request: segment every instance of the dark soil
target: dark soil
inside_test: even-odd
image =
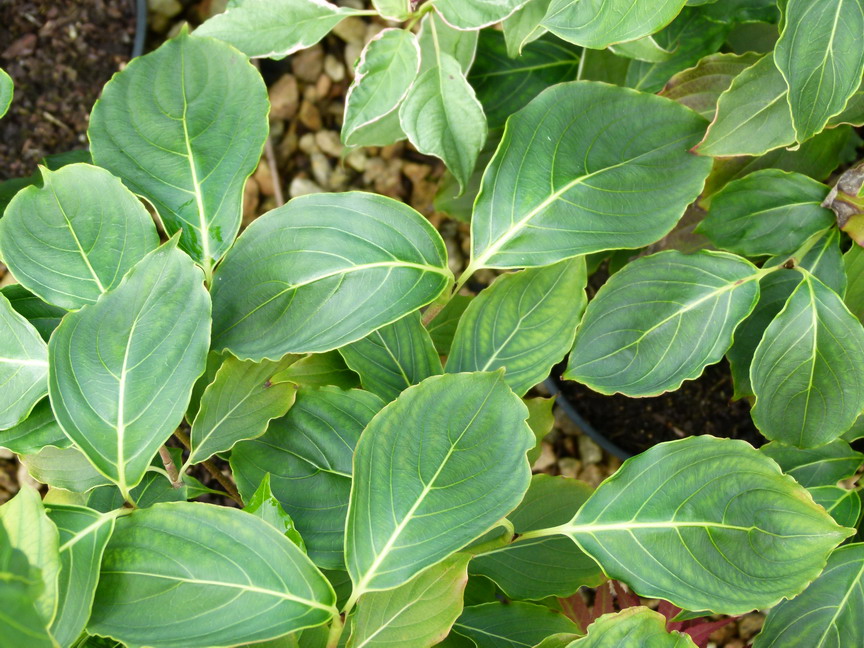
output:
[[[685,382],[679,390],[650,398],[631,398],[621,395],[606,396],[599,394],[580,384],[569,381],[559,381],[562,396],[568,400],[585,420],[620,448],[635,455],[661,442],[675,440],[694,435],[708,434],[720,437],[742,439],[757,447],[766,442],[752,422],[749,403],[745,400],[732,401],[733,385],[728,365],[725,360],[717,365],[709,366],[699,379]]]
[[[15,95],[9,112],[0,122],[0,180],[29,175],[43,156],[85,147],[89,113],[103,85],[129,59],[135,29],[134,0],[0,0],[0,65],[12,78],[15,84]]]

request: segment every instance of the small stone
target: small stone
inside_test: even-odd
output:
[[[331,54],[326,54],[324,61],[324,70],[333,82],[338,83],[344,80],[346,71],[345,72],[345,67],[336,57]]]
[[[457,242],[449,237],[445,239],[445,245],[447,250],[448,260],[448,267],[455,275],[461,272],[463,268],[463,258]]]
[[[426,179],[431,172],[431,166],[412,162],[406,162],[403,167],[403,172],[412,182],[416,183]]]
[[[401,141],[396,143],[382,147],[380,151],[380,157],[386,160],[392,160],[397,158],[401,158],[401,156],[404,151],[404,145]]]
[[[189,23],[185,20],[181,20],[173,24],[166,34],[166,39],[169,40],[178,36],[181,32],[184,27],[189,27]]]
[[[299,121],[311,131],[319,131],[323,126],[322,118],[318,109],[315,105],[308,101],[304,100],[301,104],[299,112]]]
[[[604,477],[599,467],[595,464],[591,464],[585,466],[579,475],[579,479],[596,488],[603,481]]]
[[[295,131],[292,129],[282,138],[276,150],[277,159],[285,166],[288,161],[298,149],[298,138]]]
[[[367,43],[371,40],[386,28],[385,25],[375,22],[370,22],[366,24],[365,42]]]
[[[257,215],[257,210],[260,199],[259,189],[258,184],[254,177],[250,177],[245,184],[243,196],[243,226],[247,225],[252,222]]]
[[[321,153],[313,153],[311,156],[311,168],[312,174],[317,183],[322,186],[328,186],[333,170],[327,157]]]
[[[297,78],[303,81],[310,83],[315,83],[323,71],[324,49],[319,43],[309,48],[300,51],[294,54],[291,59],[292,69]]]
[[[738,635],[743,639],[749,639],[756,635],[763,627],[765,619],[763,615],[758,613],[751,613],[745,615],[739,619],[737,623],[738,627]]]
[[[356,171],[361,173],[365,171],[369,160],[365,152],[359,148],[350,152],[345,158],[347,165]]]
[[[327,98],[332,88],[332,81],[328,75],[322,73],[319,77],[315,87],[318,98]]]
[[[586,435],[582,435],[578,437],[578,442],[579,454],[583,462],[587,464],[598,464],[602,462],[603,458],[603,452],[599,445]]]
[[[320,149],[317,143],[316,133],[307,133],[300,137],[298,144],[300,151],[309,155],[320,152]]]
[[[315,103],[319,100],[319,96],[316,85],[308,85],[304,88],[303,95],[303,99],[311,103]]]
[[[363,0],[337,0],[336,4],[340,6],[360,10],[366,9]]]
[[[556,427],[562,431],[566,436],[578,436],[584,434],[582,430],[566,413],[562,408],[555,408],[554,413]]]
[[[343,147],[341,143],[339,134],[331,130],[323,130],[315,133],[315,140],[320,150],[331,157],[338,158],[342,155]],[[357,170],[362,171],[362,169]]]
[[[350,16],[340,21],[331,32],[347,43],[363,43],[367,33],[366,24],[363,20],[355,16]]]
[[[541,445],[541,450],[540,455],[534,464],[533,469],[540,472],[547,472],[556,464],[557,458],[552,445],[544,441]]]
[[[561,475],[570,478],[576,478],[580,471],[582,465],[580,461],[571,457],[563,457],[558,462],[558,464]]]
[[[204,0],[198,4],[198,12],[200,16],[201,22],[217,14],[222,13],[227,9],[228,0]]]
[[[340,166],[334,169],[329,181],[328,188],[333,191],[341,191],[347,188],[352,178],[352,174],[346,169]]]
[[[182,4],[177,0],[148,0],[148,8],[150,12],[164,16],[168,18],[172,18],[180,13],[183,9]]]
[[[401,160],[398,159],[387,161],[381,158],[371,158],[367,164],[364,174],[364,181],[368,184],[373,186],[376,192],[385,195],[396,198],[401,198]]]
[[[285,127],[286,121],[278,120],[271,122],[270,126],[269,137],[275,142],[279,140],[283,135],[285,131]]]
[[[289,187],[289,193],[292,198],[317,193],[323,193],[323,189],[313,181],[307,178],[296,176],[292,180]]]
[[[354,75],[356,64],[362,52],[363,46],[361,43],[348,43],[345,47],[344,56],[346,66],[352,77]]]
[[[266,160],[262,158],[259,162],[259,164],[253,175],[254,179],[257,183],[261,194],[265,196],[275,196],[275,191],[272,174]]]
[[[290,120],[296,115],[299,105],[299,92],[297,80],[292,74],[285,74],[276,81],[269,89],[269,95],[271,106],[270,116],[271,120]]]

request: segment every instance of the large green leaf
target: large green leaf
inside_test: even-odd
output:
[[[806,646],[810,648],[831,648],[864,645],[864,626],[861,622],[861,615],[864,608],[864,544],[858,543],[842,547],[832,554],[824,571],[802,594],[792,600],[783,602],[769,612],[762,631],[755,640],[754,648],[784,648],[788,646]]]
[[[4,648],[18,648],[22,646],[29,648],[57,648],[57,644],[48,632],[45,621],[36,610],[34,599],[34,593],[39,590],[38,575],[30,566],[25,555],[19,550],[14,548],[4,527],[0,524],[0,597],[0,626],[3,630],[0,640]]]
[[[452,281],[443,240],[428,221],[408,206],[382,196],[357,192],[302,196],[252,222],[219,267],[213,283],[213,347],[218,350],[226,349],[240,358],[277,360],[287,353],[324,352],[349,344],[433,301]]]
[[[782,474],[777,464],[742,441],[701,436],[660,444],[631,459],[596,490],[570,523],[554,529],[571,537],[602,566],[606,575],[629,584],[641,597],[666,599],[684,609],[739,614],[776,604],[782,598],[797,595],[820,573],[831,550],[853,531],[838,526],[791,477]]]
[[[748,261],[727,253],[702,251],[688,256],[673,250],[634,260],[611,277],[590,303],[576,337],[565,377],[584,383],[596,391],[608,394],[619,392],[631,396],[650,396],[677,389],[683,381],[698,377],[706,366],[719,361],[730,346],[735,328],[753,309],[759,294],[759,271]]]
[[[322,568],[344,569],[343,551],[345,521],[351,485],[352,463],[355,446],[363,430],[375,414],[384,406],[384,402],[373,394],[357,390],[344,391],[334,387],[323,387],[319,389],[302,388],[298,392],[296,401],[286,416],[272,422],[264,435],[255,440],[238,443],[232,451],[230,462],[240,493],[248,501],[267,473],[271,474],[271,491],[294,521],[306,544],[311,559]]]
[[[470,554],[459,553],[422,572],[406,583],[392,590],[366,593],[359,599],[356,612],[352,618],[352,629],[350,639],[347,643],[348,648],[369,648],[397,646],[410,646],[414,648],[428,648],[435,645],[447,635],[463,608],[463,592],[468,579],[467,567]]]
[[[230,450],[238,441],[254,438],[263,435],[270,420],[284,415],[294,402],[296,387],[290,383],[273,384],[273,376],[293,364],[297,357],[287,356],[278,362],[264,361],[257,363],[241,360],[228,356],[215,374],[215,378],[202,395],[199,409],[191,427],[190,438],[192,448],[186,462],[187,466],[202,462],[218,452]]]
[[[566,258],[607,249],[636,248],[652,243],[671,230],[691,201],[700,193],[711,162],[688,152],[704,132],[704,120],[691,111],[670,100],[596,82],[581,81],[551,87],[510,118],[501,143],[484,176],[472,221],[472,270],[483,267],[508,268],[547,265]],[[622,138],[619,125],[625,123],[639,137]]]
[[[599,566],[568,539],[560,535],[517,542],[477,555],[470,564],[470,574],[483,575],[495,582],[508,597],[519,600],[537,600],[552,596],[565,597],[572,595],[582,586],[598,586],[604,578]],[[531,485],[519,506],[508,517],[518,534],[569,522],[593,491],[586,483],[577,480],[540,474],[532,477]]]
[[[849,309],[860,321],[864,321],[864,248],[858,245],[852,245],[850,249],[845,253],[843,257],[845,272],[848,279],[848,283],[844,301]]]
[[[862,505],[862,498],[859,491],[836,486],[829,485],[807,488],[816,503],[823,507],[841,526],[856,527],[861,519]]]
[[[422,19],[417,37],[421,52],[421,73],[437,65],[439,52],[449,54],[459,62],[462,72],[466,75],[474,63],[478,41],[478,32],[457,30],[443,21],[437,12],[431,12]]]
[[[365,13],[348,7],[338,7],[325,0],[232,0],[225,12],[211,17],[195,31],[195,35],[214,37],[229,43],[250,57],[261,57],[279,59],[316,43],[329,33],[344,17]]]
[[[389,20],[401,21],[406,19],[411,14],[410,0],[372,0],[372,3],[378,13]]]
[[[420,68],[420,50],[414,33],[401,29],[385,29],[373,38],[366,46],[357,65],[354,80],[345,98],[345,116],[341,132],[342,142],[348,147],[367,146],[379,146],[391,144],[403,136],[398,126],[398,109],[414,83]]]
[[[576,79],[579,62],[578,49],[555,40],[542,40],[529,44],[518,58],[511,58],[508,54],[503,35],[494,29],[480,32],[476,59],[467,78],[474,88],[485,112],[489,128],[494,130],[503,128],[508,116],[521,109],[546,88],[560,82]]]
[[[480,536],[517,506],[529,484],[530,470],[525,453],[534,446],[534,437],[526,423],[528,410],[506,385],[502,372],[436,375],[407,390],[371,420],[357,446],[345,541],[347,567],[355,586],[354,595],[396,587]]]
[[[334,350],[324,353],[310,354],[294,363],[285,370],[280,372],[273,378],[274,382],[290,382],[303,387],[317,387],[330,385],[346,389],[352,389],[360,386],[359,376],[346,365],[339,351]]]
[[[686,0],[652,0],[647,2],[643,0],[553,0],[542,22],[544,27],[564,40],[589,48],[602,49],[614,44],[634,40],[653,33],[670,23],[683,10]]]
[[[47,392],[48,358],[47,346],[35,328],[21,315],[14,310],[6,297],[0,293],[0,429],[10,428],[27,418],[34,406]]]
[[[580,634],[578,626],[563,614],[541,605],[515,601],[506,603],[496,602],[466,607],[454,626],[454,632],[470,639],[477,648],[531,648],[549,635],[560,633]]]
[[[7,298],[13,309],[21,315],[36,328],[42,338],[47,342],[51,334],[67,311],[63,309],[45,302],[19,284],[11,284],[0,288],[0,293]]]
[[[817,448],[800,448],[775,441],[761,447],[759,451],[775,460],[784,472],[794,478],[806,488],[827,485],[835,485],[839,481],[853,476],[864,461],[864,455],[852,449],[847,440],[838,439]]]
[[[41,579],[41,586],[35,600],[36,608],[44,621],[50,624],[58,612],[59,587],[58,582],[61,566],[61,560],[59,552],[59,537],[57,528],[47,516],[38,491],[24,484],[17,494],[0,508],[0,526],[5,527],[11,547],[20,550],[27,558],[29,564],[39,570]]]
[[[389,402],[405,389],[428,377],[443,373],[440,359],[428,333],[422,324],[420,314],[415,312],[389,325],[379,329],[363,339],[339,349],[348,366],[359,374],[363,387]]]
[[[115,519],[120,513],[103,514],[88,508],[71,506],[55,506],[48,508],[48,515],[59,531],[59,553],[62,566],[59,579],[59,602],[57,615],[50,627],[52,634],[62,646],[73,645],[76,639],[81,635],[90,616],[99,574],[99,568],[104,550],[112,533]]]
[[[773,58],[789,89],[787,101],[798,142],[802,142],[822,130],[831,118],[843,111],[849,99],[860,85],[864,66],[864,2],[860,0],[789,0],[784,11],[784,27],[775,48]]]
[[[189,257],[178,249],[176,237],[141,260],[116,288],[102,295],[97,302],[67,315],[51,337],[49,348],[50,361],[49,390],[57,422],[99,471],[117,484],[124,495],[142,479],[153,456],[181,421],[196,379],[204,370],[209,339],[210,298],[203,286],[203,275]]]
[[[0,446],[16,453],[23,454],[38,453],[44,446],[53,446],[59,448],[68,447],[71,443],[57,423],[48,398],[44,398],[36,405],[27,418],[16,426],[0,432]]]
[[[527,0],[473,0],[469,3],[459,0],[431,0],[433,4],[444,20],[455,28],[462,30],[475,30],[493,25],[505,19],[522,6],[526,4]]]
[[[210,277],[212,266],[230,247],[240,227],[244,183],[256,167],[268,133],[266,88],[260,76],[240,52],[214,39],[192,38],[184,32],[152,53],[135,58],[105,86],[93,110],[88,131],[94,163],[118,175],[131,190],[146,197],[154,205],[169,235],[182,230],[180,247],[192,255]]]
[[[250,514],[234,509],[198,503],[177,502],[157,504],[150,508],[135,510],[118,520],[104,555],[94,608],[87,630],[93,634],[108,636],[128,644],[167,648],[214,648],[264,640],[325,623],[336,614],[335,595],[329,583],[297,546],[266,522]]]
[[[8,206],[0,223],[0,255],[15,277],[23,286],[47,302],[68,309],[76,309],[95,302],[99,296],[119,283],[126,272],[159,244],[159,238],[152,219],[140,201],[107,171],[87,164],[71,164],[53,172],[42,167],[43,187],[31,186],[18,193]]]
[[[758,55],[752,52],[743,54],[723,53],[712,54],[703,58],[694,66],[672,76],[660,94],[691,108],[707,119],[712,120],[715,116],[718,100],[721,94],[727,90],[735,78],[759,59]]]
[[[505,380],[517,395],[523,395],[532,387],[547,377],[552,367],[561,361],[572,345],[578,324],[586,303],[585,287],[587,279],[584,259],[579,257],[548,266],[503,275],[471,302],[460,320],[445,368],[450,373],[469,371],[492,371],[502,367],[506,370]]]
[[[473,300],[473,296],[454,294],[450,300],[444,307],[432,320],[427,326],[431,338],[439,354],[444,355],[449,355],[453,340],[460,320],[469,305]]]
[[[540,25],[548,10],[551,0],[529,0],[524,6],[502,22],[502,28],[506,43],[508,55],[512,58],[518,57],[526,45],[540,37],[548,31]]]
[[[466,79],[459,61],[450,54],[438,47],[436,39],[434,63],[418,77],[399,109],[399,123],[409,140],[419,152],[441,158],[464,189],[473,171],[479,154],[486,140],[487,132],[486,117],[473,89]],[[436,34],[436,22],[430,19],[428,24],[432,34]]]
[[[802,447],[818,446],[828,443],[848,430],[864,408],[864,367],[856,359],[864,356],[864,329],[835,293],[807,271],[803,269],[804,276],[782,310],[768,327],[754,355],[750,371],[751,382],[756,399],[752,414],[755,424],[767,438]]]
[[[765,169],[731,182],[712,198],[709,214],[698,226],[696,231],[705,235],[720,248],[746,256],[780,255],[793,253],[811,236],[831,227],[835,221],[834,213],[820,205],[829,192],[826,186],[802,174],[794,174],[774,169]]]
[[[35,454],[22,455],[20,458],[32,478],[49,486],[79,493],[85,492],[97,487],[111,484],[110,480],[98,472],[84,454],[75,446],[62,448],[47,446]]]
[[[587,636],[569,644],[567,648],[623,648],[631,646],[642,648],[696,648],[689,635],[676,632],[668,632],[666,628],[667,620],[663,615],[646,607],[637,606],[624,609],[617,613],[606,614],[600,617],[589,626]]]

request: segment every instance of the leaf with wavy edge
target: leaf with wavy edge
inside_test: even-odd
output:
[[[792,600],[783,602],[769,612],[762,630],[755,640],[753,648],[783,648],[794,645],[806,646],[810,648],[837,648],[844,646],[864,645],[864,626],[861,622],[861,611],[864,607],[864,544],[856,543],[839,548],[832,554],[824,571],[802,594]]]
[[[858,491],[831,485],[807,488],[816,503],[823,507],[841,526],[856,527],[861,519],[862,499]]]
[[[688,152],[704,132],[705,122],[699,115],[668,99],[596,82],[578,81],[550,87],[508,120],[502,141],[485,173],[472,218],[472,258],[465,276],[482,267],[511,268],[547,265],[571,257],[609,249],[636,248],[652,243],[668,232],[682,216],[687,205],[698,195],[710,170],[711,161]],[[640,136],[622,140],[620,125],[626,121]]]
[[[430,0],[437,11],[446,22],[453,27],[460,30],[472,31],[491,26],[504,20],[526,4],[529,0],[473,0],[469,3],[459,0]]]
[[[48,348],[36,329],[21,315],[14,310],[6,296],[0,292],[0,356],[0,430],[10,428],[25,420],[36,405],[47,392],[48,358]]]
[[[707,119],[712,120],[715,116],[718,99],[729,87],[735,78],[743,71],[759,60],[760,56],[752,52],[739,55],[731,53],[718,53],[709,55],[699,60],[697,64],[672,76],[659,94],[674,100],[694,110]]]
[[[776,461],[783,471],[793,477],[798,483],[807,488],[828,485],[836,485],[838,481],[852,477],[864,461],[864,454],[855,451],[848,442],[842,439],[836,439],[828,444],[815,448],[800,448],[777,441],[773,441],[761,447],[759,451]]]
[[[502,27],[508,54],[512,59],[518,57],[525,46],[544,35],[548,31],[539,24],[545,16],[551,0],[529,0],[524,6],[502,22]]]
[[[743,441],[717,438],[705,435],[660,444],[626,461],[614,475],[601,484],[569,524],[523,535],[525,539],[557,533],[567,535],[600,564],[608,576],[627,584],[642,597],[665,599],[684,609],[739,615],[799,594],[821,571],[831,550],[855,530],[839,527],[799,484],[781,472],[778,465]]]
[[[692,639],[688,634],[666,631],[667,619],[661,614],[646,607],[629,607],[617,613],[606,614],[600,617],[587,628],[587,636],[567,645],[567,648],[626,648],[632,646],[642,648],[697,648]]]
[[[411,14],[410,0],[372,0],[372,3],[378,13],[383,17],[389,20],[400,21],[404,20]]]
[[[430,222],[410,207],[387,197],[359,192],[302,196],[256,219],[244,232],[216,271],[213,286],[213,349],[229,351],[242,359],[277,360],[287,353],[321,353],[349,344],[435,300],[452,281],[444,243]]]

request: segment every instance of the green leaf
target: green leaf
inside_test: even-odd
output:
[[[459,62],[449,54],[436,48],[436,63],[419,76],[399,109],[399,122],[409,140],[419,152],[441,158],[464,190],[487,136],[487,126],[482,107],[470,85],[463,74]],[[435,34],[435,22],[429,21],[431,31]]]
[[[4,584],[0,589],[0,625],[3,629],[2,638],[5,646],[12,648],[23,646],[30,648],[57,648],[57,644],[47,631],[45,620],[41,618],[35,606],[33,593],[38,589],[37,576],[28,564],[26,556],[19,550],[14,548],[4,527],[0,523],[0,580]]]
[[[545,34],[547,30],[540,25],[548,10],[551,0],[529,0],[524,6],[502,22],[502,26],[507,48],[508,55],[512,58],[518,57],[526,45]]]
[[[355,76],[345,100],[345,115],[341,133],[343,144],[350,147],[388,145],[403,137],[401,131],[394,131],[391,123],[394,117],[398,119],[398,109],[414,83],[420,69],[420,49],[415,35],[410,31],[389,28],[380,32],[366,45],[356,69]]]
[[[789,0],[784,11],[785,24],[775,48],[773,58],[789,89],[788,100],[797,140],[802,142],[822,130],[831,117],[843,111],[849,99],[860,85],[864,66],[864,6],[863,0]]]
[[[230,450],[238,441],[255,438],[264,434],[270,420],[284,415],[294,402],[296,387],[290,383],[273,384],[273,376],[290,366],[297,358],[289,356],[278,362],[264,361],[258,363],[241,360],[228,356],[215,374],[215,378],[202,395],[198,412],[191,427],[190,438],[192,448],[184,466],[193,465],[206,460],[216,453]]]
[[[627,608],[617,613],[605,614],[588,626],[588,636],[569,644],[568,648],[616,648],[633,645],[642,648],[697,648],[695,644],[688,634],[666,631],[667,620],[663,615],[646,607],[637,606]]]
[[[839,527],[792,478],[782,474],[776,464],[743,441],[717,438],[705,435],[659,444],[625,462],[615,475],[601,484],[571,522],[556,529],[572,538],[601,565],[608,576],[628,584],[641,597],[666,599],[682,609],[738,614],[774,605],[782,598],[796,596],[821,570],[830,551],[853,531]]]
[[[817,486],[808,489],[815,502],[821,506],[842,526],[856,527],[861,517],[862,501],[859,491],[829,485],[827,486]]]
[[[589,48],[602,49],[614,44],[638,39],[658,31],[673,20],[683,8],[687,0],[653,0],[649,2],[641,2],[634,0],[553,0],[541,24],[549,30],[566,41]]]
[[[546,378],[554,365],[561,361],[572,346],[577,327],[587,300],[585,289],[587,279],[584,259],[579,257],[548,266],[503,275],[471,302],[460,320],[446,365],[447,373],[471,371],[493,371],[499,368],[505,368],[505,381],[517,395],[523,395],[532,387]]]
[[[0,67],[0,119],[4,116],[10,107],[14,94],[14,83],[10,76]]]
[[[615,45],[610,45],[609,49],[617,55],[636,60],[653,63],[659,63],[667,61],[674,56],[674,49],[666,49],[652,36],[646,36],[639,39],[622,43]]]
[[[103,514],[85,507],[55,506],[48,508],[48,516],[59,531],[59,556],[62,565],[59,578],[59,602],[57,615],[50,627],[51,633],[62,646],[74,645],[76,639],[81,635],[90,616],[98,579],[100,565],[103,553],[114,527],[114,521],[119,513]]]
[[[864,626],[860,623],[861,617],[860,611],[864,608],[864,544],[859,543],[841,547],[832,554],[824,571],[801,595],[791,600],[783,602],[769,612],[761,633],[756,638],[753,648],[782,648],[786,646],[799,645],[817,648],[861,645],[864,641]]]
[[[603,582],[604,576],[599,566],[570,540],[562,536],[552,536],[516,542],[477,556],[470,562],[470,573],[485,576],[495,582],[509,598],[520,600],[538,600],[552,596],[565,598],[573,594],[582,586],[594,587]],[[564,524],[573,517],[592,492],[590,486],[577,480],[540,474],[532,477],[531,485],[519,506],[508,516],[517,534]]]
[[[432,0],[436,10],[447,23],[458,30],[476,30],[493,25],[504,20],[525,4],[528,0],[474,0],[469,3],[459,0]]]
[[[622,393],[629,396],[653,396],[679,388],[683,381],[697,378],[706,366],[718,362],[730,347],[735,328],[753,309],[759,294],[759,271],[746,260],[726,253],[703,251],[690,255],[671,250],[634,260],[611,277],[603,286],[589,305],[577,334],[564,377],[584,384],[603,394]]]
[[[443,21],[437,12],[430,12],[422,19],[417,37],[421,52],[421,73],[439,65],[438,60],[439,53],[447,53],[459,62],[463,74],[467,74],[472,67],[475,57],[478,41],[478,32],[457,30]]]
[[[191,37],[183,32],[151,53],[135,58],[105,86],[93,109],[88,132],[94,163],[118,175],[131,190],[146,197],[158,211],[161,220],[170,235],[182,230],[179,246],[203,266],[209,278],[213,265],[229,249],[241,225],[243,188],[247,177],[255,170],[268,133],[266,88],[260,76],[240,52],[217,40]]]
[[[548,398],[537,397],[522,399],[529,411],[528,424],[535,436],[535,445],[527,454],[529,464],[533,465],[539,457],[541,452],[543,439],[552,431],[555,422],[555,418],[553,412],[553,408],[555,401],[555,396]]]
[[[466,607],[454,626],[454,632],[469,638],[479,648],[530,648],[541,641],[550,634],[563,633],[581,634],[577,625],[561,613],[540,605],[514,601],[507,603],[496,602]]]
[[[14,310],[5,295],[0,294],[0,383],[3,387],[0,393],[0,430],[13,427],[27,418],[38,401],[47,393],[48,357],[47,347],[36,329],[21,315]]]
[[[456,294],[432,320],[427,326],[431,338],[439,354],[444,355],[449,355],[453,340],[460,320],[469,305],[473,300],[473,296]]]
[[[864,461],[864,455],[852,449],[848,442],[838,439],[817,448],[799,448],[776,441],[767,444],[760,448],[760,452],[774,459],[785,473],[790,475],[803,486],[807,488],[826,485],[835,485],[839,481],[853,476]]]
[[[352,627],[350,639],[347,644],[349,648],[370,648],[388,646],[410,646],[414,648],[428,648],[435,645],[447,635],[463,608],[462,596],[468,579],[467,567],[470,554],[458,553],[425,570],[403,585],[387,591],[366,593],[359,599],[356,612],[352,618]]]
[[[310,387],[317,387],[330,385],[346,389],[360,387],[359,377],[345,363],[338,350],[323,353],[307,355],[273,377],[273,382],[291,382],[299,386]]]
[[[848,283],[844,301],[849,309],[860,321],[864,321],[864,248],[858,245],[853,244],[850,248],[843,256],[845,272],[848,279]]]
[[[258,488],[249,500],[243,510],[262,519],[282,533],[306,554],[305,544],[292,519],[285,511],[271,491],[271,473],[266,473]]]
[[[67,315],[52,336],[49,345],[50,362],[49,393],[58,424],[101,473],[116,483],[124,495],[142,479],[153,456],[181,421],[196,379],[204,371],[209,339],[210,299],[203,285],[203,275],[187,255],[177,249],[177,236],[141,260],[116,288],[102,295],[97,302]]]
[[[53,446],[59,448],[66,448],[72,443],[56,422],[48,398],[43,398],[34,408],[26,419],[17,425],[4,431],[0,432],[0,446],[18,454],[30,454],[39,452],[44,446]]]
[[[715,116],[697,150],[700,154],[710,156],[760,155],[773,149],[794,144],[795,138],[787,97],[787,87],[782,75],[775,66],[771,55],[766,55],[756,63],[739,74],[732,82],[729,88],[720,95]]]
[[[95,302],[100,295],[118,285],[125,273],[159,244],[159,237],[152,219],[140,201],[107,171],[87,164],[71,164],[53,172],[42,167],[43,186],[25,188],[10,202],[0,223],[0,254],[16,279],[26,288],[47,302],[66,309],[76,309]]]
[[[694,66],[672,76],[660,94],[676,101],[690,108],[709,120],[713,120],[715,115],[719,98],[730,86],[733,81],[739,74],[759,60],[759,55],[749,52],[741,55],[726,53],[712,54],[703,58]]]
[[[0,294],[6,297],[14,310],[20,314],[36,328],[43,340],[47,342],[51,334],[67,311],[63,309],[44,302],[19,284],[11,284],[0,288]]]
[[[751,382],[756,399],[752,412],[754,423],[767,438],[802,447],[812,447],[826,444],[839,436],[852,426],[862,409],[864,402],[864,367],[854,359],[864,356],[864,331],[860,322],[851,314],[838,295],[804,269],[804,277],[787,302],[785,307],[769,325],[754,355],[750,371]]]
[[[35,599],[35,606],[44,622],[52,623],[58,611],[58,582],[61,565],[58,530],[46,513],[38,491],[27,485],[23,485],[17,494],[0,507],[0,526],[5,527],[11,547],[20,550],[26,557],[31,566],[39,570],[41,581],[38,595]]]
[[[835,221],[834,213],[820,205],[829,192],[826,186],[802,174],[794,174],[774,169],[765,169],[731,182],[713,197],[708,217],[697,226],[696,231],[706,236],[718,247],[739,254],[752,257],[791,254],[805,243],[808,238],[831,227]]]
[[[468,76],[486,115],[489,128],[494,130],[503,128],[509,116],[522,108],[549,86],[576,78],[579,64],[578,50],[559,41],[543,39],[529,44],[518,58],[512,58],[508,55],[503,35],[494,29],[480,32],[476,59]]]
[[[339,349],[348,366],[359,375],[364,388],[388,402],[394,399],[405,389],[430,376],[443,373],[441,362],[430,337],[421,322],[420,314],[415,312],[389,325],[375,331],[365,338]]]
[[[546,90],[509,120],[502,142],[485,173],[472,220],[472,250],[471,271],[484,267],[507,268],[547,265],[569,257],[609,249],[638,248],[655,241],[671,230],[691,201],[699,194],[711,162],[688,152],[704,131],[704,119],[670,100],[600,83],[584,81],[557,85]],[[611,113],[622,123],[638,124],[640,136],[622,141],[620,131],[607,120]],[[641,197],[633,201],[634,191]]]
[[[233,0],[225,12],[211,17],[195,31],[195,36],[209,36],[231,44],[249,57],[279,59],[311,46],[318,42],[346,17],[364,13],[355,9],[335,6],[326,0]]]
[[[200,402],[205,390],[213,381],[219,368],[220,368],[226,356],[213,352],[208,353],[205,370],[197,380],[193,388],[189,404],[186,411],[185,416],[186,421],[191,425],[195,418],[200,407]]]
[[[400,21],[404,20],[411,14],[410,4],[410,0],[371,0],[376,11],[383,17],[389,20]]]
[[[104,555],[98,589],[88,631],[127,643],[162,648],[207,648],[266,640],[329,621],[337,612],[332,587],[300,549],[267,522],[236,509],[197,503],[160,503],[148,509],[138,509],[117,520],[115,529]]]
[[[109,479],[99,473],[85,455],[76,447],[59,448],[47,445],[35,454],[22,455],[20,459],[33,479],[52,487],[80,493],[111,483]]]
[[[256,219],[246,230],[216,271],[213,288],[213,349],[229,351],[244,360],[278,359],[287,353],[324,352],[349,344],[433,301],[452,281],[443,240],[428,221],[408,206],[382,196],[358,192],[302,196]]]
[[[384,406],[384,402],[373,394],[357,390],[343,391],[334,387],[323,387],[319,389],[302,388],[298,392],[296,401],[286,416],[272,422],[264,435],[255,440],[238,443],[232,451],[230,462],[239,491],[245,500],[249,500],[266,474],[270,473],[273,494],[294,521],[308,548],[308,552],[313,561],[324,569],[344,569],[343,549],[345,521],[351,485],[352,461],[356,444],[363,430],[376,413]]]
[[[402,393],[369,423],[357,446],[354,459],[354,474],[346,530],[346,565],[355,585],[354,596],[370,591],[389,589],[405,583],[425,568],[435,564],[483,534],[516,507],[528,486],[531,472],[525,454],[534,444],[534,438],[525,421],[528,410],[504,383],[503,372],[434,376]]]

